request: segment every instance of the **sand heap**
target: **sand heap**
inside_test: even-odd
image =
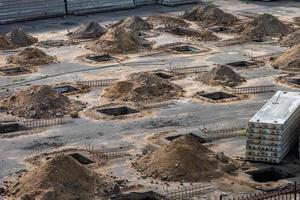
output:
[[[298,44],[300,44],[300,29],[296,31],[291,33],[282,39],[280,42],[281,45],[286,47],[290,47],[294,46]]]
[[[21,29],[17,28],[19,29],[15,29],[9,32],[6,36],[10,41],[10,42],[16,46],[20,47],[24,47],[29,46],[37,42],[38,40],[38,39],[33,37],[25,32]]]
[[[223,25],[229,26],[235,24],[235,23],[238,19],[234,16],[229,13],[227,13],[218,8],[214,5],[208,4],[204,4],[195,7],[191,10],[184,13],[182,17],[185,19],[193,21],[197,21],[202,23],[206,26]]]
[[[212,69],[212,70],[206,73],[199,75],[200,76],[196,79],[206,84],[215,85],[219,85],[228,86],[232,87],[240,85],[241,83],[246,81],[245,79],[233,71],[230,67],[223,65],[222,65]]]
[[[109,28],[113,28],[118,27],[128,29],[134,31],[138,31],[149,30],[153,27],[150,24],[140,17],[136,16],[132,16],[125,19],[123,19],[116,23],[110,26],[112,27]]]
[[[6,107],[11,114],[16,115],[20,117],[31,118],[48,118],[57,116],[59,114],[63,114],[67,113],[70,109],[70,102],[68,98],[50,87],[51,86],[33,86],[28,89],[18,92],[12,95],[8,98],[3,100],[0,104],[4,107]]]
[[[253,37],[260,37],[271,36],[275,37],[282,36],[288,34],[289,30],[289,27],[275,17],[269,14],[262,14],[257,17],[251,22],[245,26],[243,31],[242,34],[246,36]]]
[[[152,45],[146,45],[146,41],[145,41],[140,38],[133,32],[127,29],[117,27],[110,30],[96,41],[89,44],[87,47],[88,48],[96,52],[112,54],[119,54],[136,53],[143,49],[148,48]]]
[[[299,68],[300,66],[298,65],[297,67],[297,63],[299,63],[299,61],[296,61],[300,59],[300,44],[294,46],[288,50],[274,61],[273,66],[276,68],[284,69],[289,70],[287,69]]]
[[[224,176],[224,174],[232,172],[236,170],[235,164],[227,157],[222,154],[216,154],[200,143],[199,140],[192,135],[185,135],[175,140],[151,154],[146,155],[137,160],[133,165],[137,170],[150,177],[157,178],[168,181],[182,181],[191,182],[206,181]]]
[[[0,50],[7,50],[12,49],[16,47],[15,45],[11,43],[9,39],[6,39],[8,38],[4,36],[0,36]]]
[[[14,56],[10,56],[8,59],[9,64],[10,63],[24,65],[41,65],[53,63],[56,60],[55,57],[48,55],[44,52],[41,50],[37,48],[32,48],[30,47],[23,50],[18,54]]]
[[[98,23],[94,21],[90,21],[86,23],[82,23],[77,29],[72,32],[71,32],[67,35],[71,38],[76,39],[85,39],[96,38],[101,36],[106,33],[107,30],[103,27],[98,24]]]
[[[158,102],[167,100],[181,96],[183,92],[181,88],[167,80],[160,77],[150,73],[144,72],[142,73],[134,74],[126,81],[118,82],[105,90],[103,96],[104,97],[114,99],[112,100],[130,101],[139,103],[140,102]]]
[[[217,41],[221,39],[213,33],[213,32],[205,30],[201,31],[196,30],[187,28],[181,28],[177,27],[173,28],[170,28],[166,31],[177,35],[191,37],[199,41]]]
[[[175,15],[165,14],[156,14],[158,15],[153,15],[148,17],[146,20],[149,23],[154,27],[181,27],[181,28],[185,27],[189,27],[190,24],[184,20]]]
[[[22,199],[29,199],[54,200],[58,199],[65,200],[72,200],[76,199],[93,200],[95,199],[95,195],[104,197],[106,195],[103,190],[109,185],[103,181],[105,180],[100,178],[71,157],[66,155],[59,155],[46,163],[42,166],[37,168],[20,179],[20,182],[15,187],[11,188],[12,191],[16,191],[15,197]]]

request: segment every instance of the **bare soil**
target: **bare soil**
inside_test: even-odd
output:
[[[149,23],[154,27],[177,27],[186,28],[190,26],[190,24],[184,20],[179,17],[175,15],[167,14],[156,14],[158,15],[153,15],[148,17],[146,20]]]
[[[38,40],[38,39],[26,33],[26,32],[19,28],[15,29],[14,29],[7,34],[6,36],[10,41],[10,42],[16,46],[20,47],[24,47],[29,46],[37,42]]]
[[[281,38],[280,43],[282,46],[289,47],[296,46],[294,45],[300,44],[300,29],[296,31],[291,33],[282,39]]]
[[[143,19],[140,17],[136,16],[132,16],[125,19],[123,19],[116,23],[111,25],[110,28],[113,28],[118,27],[128,29],[134,31],[143,31],[152,29],[152,28],[151,24],[147,22]]]

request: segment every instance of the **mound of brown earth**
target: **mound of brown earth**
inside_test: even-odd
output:
[[[300,58],[298,58],[296,59],[291,61],[285,64],[281,67],[282,70],[292,72],[300,72]]]
[[[15,29],[11,31],[5,36],[10,40],[10,42],[13,44],[19,47],[24,47],[29,46],[37,42],[39,40],[28,34],[21,29]]]
[[[44,52],[41,50],[37,48],[32,48],[30,47],[23,50],[18,54],[17,55],[8,57],[8,59],[7,59],[9,63],[25,65],[41,65],[53,63],[55,60],[56,59],[52,56],[48,55]]]
[[[183,18],[192,21],[196,21],[200,22],[206,26],[223,25],[229,26],[235,24],[238,19],[234,16],[232,14],[228,13],[225,12],[213,5],[209,4],[204,4],[195,7],[191,10],[186,12],[182,15]]]
[[[196,79],[204,83],[212,85],[219,85],[228,86],[232,87],[240,85],[241,83],[246,81],[245,79],[233,71],[230,67],[223,65],[216,67],[210,71],[206,73],[199,75],[200,76]]]
[[[145,72],[143,73],[139,73],[133,75],[126,81],[119,82],[106,89],[103,94],[103,97],[109,98],[115,100],[127,101],[138,102],[136,103],[143,102],[158,102],[163,101],[182,96],[183,90],[178,86],[174,84],[169,81],[158,76],[150,73]]]
[[[136,53],[146,48],[150,48],[151,45],[147,44],[146,46],[146,41],[145,41],[140,38],[133,32],[127,29],[116,27],[117,28],[109,29],[107,33],[100,37],[99,39],[94,42],[91,43],[86,47],[96,52],[114,54],[119,54]]]
[[[122,28],[128,29],[134,31],[150,30],[153,27],[150,24],[140,17],[136,16],[132,16],[125,19],[123,19],[116,23],[112,25],[111,24],[111,28],[119,27]]]
[[[283,36],[289,33],[289,27],[272,15],[268,14],[261,14],[253,20],[253,21],[246,25],[242,33],[243,35],[251,37],[256,37],[275,36],[273,37]]]
[[[295,60],[300,59],[300,44],[294,46],[288,50],[283,54],[276,59],[273,64],[273,66],[277,68],[281,68],[285,66],[285,64],[289,63]]]
[[[90,21],[86,23],[82,23],[77,29],[72,32],[71,32],[67,35],[72,38],[79,39],[87,39],[99,37],[106,33],[107,30],[103,27],[98,24],[98,23],[94,21]]]
[[[0,36],[0,50],[7,50],[15,48],[16,46],[9,41],[9,39],[8,39],[4,36]]]
[[[103,197],[107,195],[104,191],[104,189],[109,188],[108,183],[105,182],[101,176],[101,178],[83,166],[73,158],[69,156],[63,154],[54,158],[43,165],[24,175],[16,185],[10,189],[14,193],[14,197],[26,200],[29,199],[53,200],[57,199],[66,200],[82,199],[89,200],[94,200],[96,195],[100,197]]]
[[[192,29],[186,28],[174,27],[176,28],[168,28],[167,32],[171,32],[170,33],[182,36],[185,36],[194,38],[200,41],[217,41],[221,39],[212,32],[210,31],[204,31],[206,30],[200,31]]]
[[[178,181],[193,182],[206,181],[222,177],[225,173],[230,173],[236,170],[236,167],[230,159],[220,153],[220,155],[216,154],[200,143],[199,140],[192,135],[186,135],[172,141],[172,142],[167,145],[162,147],[151,154],[146,155],[137,160],[133,165],[137,170],[150,177],[157,178],[168,181]]]
[[[300,44],[300,29],[296,31],[291,33],[282,39],[280,42],[281,45],[286,47],[290,47],[294,46],[298,44]]]
[[[149,23],[154,27],[189,27],[190,24],[184,20],[175,15],[165,14],[156,14],[158,15],[153,15],[148,17],[146,20]]]
[[[31,118],[44,118],[55,117],[55,116],[67,113],[70,111],[70,105],[71,103],[67,97],[59,93],[50,86],[33,86],[28,89],[18,92],[17,92],[1,102],[1,105],[6,108],[11,114],[16,115],[20,117]]]

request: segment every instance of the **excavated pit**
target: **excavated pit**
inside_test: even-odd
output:
[[[279,181],[279,180],[288,178],[293,177],[293,175],[282,170],[273,167],[269,167],[271,168],[267,168],[258,170],[256,170],[248,172],[247,173],[252,176],[252,179],[257,182],[263,182],[261,183],[275,181]]]
[[[96,62],[106,62],[110,61],[115,60],[115,58],[107,54],[100,55],[96,55],[92,54],[94,55],[89,55],[85,56],[85,59],[89,61]]]
[[[255,63],[247,61],[236,61],[238,62],[234,62],[225,64],[225,65],[237,68],[241,68],[245,67],[254,66],[255,64]]]
[[[80,163],[80,164],[84,165],[88,165],[94,163],[94,161],[79,153],[72,153],[68,155],[70,156]]]
[[[73,86],[69,85],[60,85],[62,86],[57,86],[52,89],[56,90],[58,93],[62,94],[66,94],[76,92],[80,91],[79,90],[79,89]]]
[[[188,53],[197,53],[202,52],[202,50],[198,48],[187,45],[184,45],[180,46],[172,47],[171,49],[177,52]]]
[[[106,108],[102,109],[99,109],[96,111],[106,115],[117,116],[122,116],[132,114],[138,113],[140,111],[130,108],[131,107],[122,106],[120,107]]]
[[[169,79],[173,77],[172,75],[165,73],[161,72],[157,72],[153,74],[155,75],[165,79]]]
[[[292,84],[299,85],[300,85],[300,78],[289,78],[285,80],[287,81],[287,82]]]
[[[31,70],[24,67],[4,67],[0,68],[0,74],[7,76],[12,76],[16,75],[27,74],[31,73]]]
[[[228,27],[220,26],[216,26],[214,27],[208,28],[209,31],[212,31],[217,33],[222,32],[228,32],[232,31],[232,29]]]
[[[175,135],[166,137],[165,139],[169,141],[172,141],[181,137],[185,135],[183,134],[178,134],[180,135]],[[194,137],[196,139],[201,143],[206,143],[206,140],[198,135],[196,134],[190,133],[190,135]]]
[[[27,129],[19,123],[17,122],[9,122],[7,123],[0,123],[0,134],[11,133],[16,132]]]
[[[224,92],[220,92],[222,91],[218,92],[208,93],[201,94],[197,94],[201,97],[208,98],[206,99],[215,100],[213,101],[219,100],[230,99],[237,98],[237,96],[235,95]]]

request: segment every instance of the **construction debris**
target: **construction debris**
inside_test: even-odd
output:
[[[149,23],[154,27],[158,28],[159,27],[177,27],[186,28],[190,26],[190,24],[184,20],[175,15],[165,14],[156,14],[158,15],[153,15],[148,17],[146,20]]]
[[[300,44],[300,29],[296,31],[291,33],[282,39],[280,42],[281,45],[286,47],[290,47],[294,46],[298,44]]]
[[[72,32],[71,32],[66,35],[73,39],[88,39],[100,37],[104,34],[105,34],[107,30],[103,27],[98,24],[98,23],[94,21],[90,21],[88,22],[82,23],[77,29]]]
[[[200,74],[198,78],[196,79],[206,84],[215,85],[219,85],[232,87],[237,86],[241,84],[247,80],[245,79],[232,70],[231,68],[225,65],[221,65],[214,68],[210,71],[206,73]]]
[[[151,44],[148,42],[142,39],[132,31],[123,28],[115,27],[117,28],[109,29],[107,33],[100,37],[99,39],[94,42],[91,43],[86,47],[96,52],[102,53],[115,54],[121,54],[136,53],[144,49],[148,49],[151,48]]]
[[[273,64],[274,67],[279,69],[287,67],[286,66],[286,64],[288,64],[295,61],[295,60],[300,59],[300,44],[298,44],[288,50],[283,54],[276,59]],[[288,66],[287,68],[289,68]]]
[[[212,179],[216,179],[221,177],[228,173],[233,173],[237,169],[236,164],[223,154],[216,154],[200,143],[198,139],[191,134],[180,137],[174,140],[167,145],[150,154],[140,157],[133,165],[136,169],[147,176],[165,181],[191,182],[208,181]]]
[[[102,96],[114,100],[128,101],[140,103],[138,102],[156,102],[165,101],[174,98],[182,96],[183,92],[182,88],[176,85],[165,79],[153,74],[146,72],[134,74],[126,81],[118,82],[105,90]]]
[[[289,33],[289,27],[272,15],[268,14],[262,14],[257,16],[254,20],[245,26],[243,31],[242,34],[248,37],[255,38],[259,37],[260,38],[268,36],[277,37],[283,36]]]
[[[10,42],[16,46],[20,47],[24,47],[29,46],[37,42],[38,40],[38,39],[26,33],[26,32],[19,28],[15,29],[14,29],[7,34],[6,36],[9,40]]]
[[[211,4],[204,4],[195,7],[191,10],[190,11],[186,11],[182,16],[182,18],[188,20],[193,21],[197,21],[206,26],[224,25],[229,26],[234,25],[238,20],[236,17],[229,13],[227,13],[222,10]]]
[[[10,41],[7,37],[3,36],[0,36],[0,50],[8,50],[16,48],[16,46],[10,42]]]
[[[125,19],[123,19],[116,23],[111,25],[110,28],[113,28],[118,27],[128,29],[132,31],[143,31],[152,29],[152,28],[151,24],[150,24],[140,17],[136,16],[132,16]]]
[[[8,57],[8,63],[24,65],[42,65],[49,64],[55,62],[55,57],[46,54],[46,53],[41,50],[37,48],[33,48],[29,47],[21,51],[19,54]]]

